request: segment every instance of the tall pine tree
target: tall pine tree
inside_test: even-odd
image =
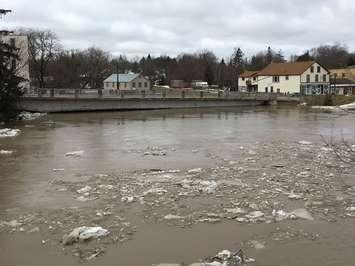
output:
[[[22,90],[19,84],[24,80],[16,74],[16,60],[18,60],[18,49],[6,43],[0,42],[0,119],[8,119],[14,117],[17,113],[17,104],[19,99],[22,94]]]

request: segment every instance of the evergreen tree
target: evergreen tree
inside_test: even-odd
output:
[[[17,54],[18,50],[14,46],[1,42],[0,43],[0,119],[6,119],[14,117],[17,113],[17,105],[19,98],[22,94],[22,90],[20,86],[20,82],[24,81],[21,77],[17,76],[16,65],[15,61],[19,59]]]
[[[296,59],[298,60],[296,61],[300,62],[305,61],[310,61],[315,59],[311,56],[309,51],[307,51]]]
[[[243,70],[244,68],[244,62],[243,60],[244,54],[241,49],[242,48],[235,48],[232,56],[231,63],[232,65],[236,70],[239,75]]]
[[[270,64],[271,62],[272,64],[273,58],[273,54],[274,54],[270,46],[269,46],[267,50],[266,56],[265,61],[266,59],[266,65]]]

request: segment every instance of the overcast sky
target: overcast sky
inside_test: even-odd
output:
[[[44,0],[0,0],[0,8],[12,9],[13,13],[9,14],[0,21],[2,28],[28,27],[42,29],[50,29],[56,32],[65,48],[86,48],[93,45],[104,49],[116,54],[125,54],[130,57],[149,54],[156,55],[164,54],[173,56],[185,52],[192,52],[205,48],[212,50],[220,57],[230,56],[234,47],[241,47],[248,56],[256,51],[265,50],[269,45],[275,50],[282,50],[285,55],[302,52],[312,47],[322,44],[338,42],[347,45],[351,51],[355,50],[355,0],[349,0]]]

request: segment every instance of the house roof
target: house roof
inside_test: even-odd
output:
[[[300,75],[302,74],[310,67],[315,63],[317,62],[313,61],[304,61],[302,62],[282,63],[272,63],[267,66],[261,71],[259,72],[259,76],[267,76],[286,75]]]
[[[245,78],[253,77],[254,76],[258,75],[259,71],[244,71],[240,76],[240,77]]]
[[[131,74],[113,74],[103,81],[106,82],[117,82],[117,75],[118,77],[118,81],[121,83],[127,83],[132,81],[141,75],[139,74],[129,73]]]

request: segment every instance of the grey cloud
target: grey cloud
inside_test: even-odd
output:
[[[347,44],[350,50],[355,50],[355,40],[353,15],[355,11],[355,0],[285,0],[281,1],[271,0],[150,0],[104,0],[100,1],[89,0],[85,1],[67,0],[56,1],[52,0],[34,0],[30,2],[23,0],[3,0],[3,7],[13,9],[13,12],[0,22],[8,28],[24,27],[45,28],[56,31],[66,48],[85,48],[92,45],[102,48],[116,54],[124,53],[131,57],[150,53],[156,55],[163,54],[176,55],[184,51],[191,52],[205,48],[215,51],[218,56],[229,56],[234,46],[239,46],[249,55],[270,45],[276,50],[282,50],[285,54],[298,53],[320,44],[338,42]]]

